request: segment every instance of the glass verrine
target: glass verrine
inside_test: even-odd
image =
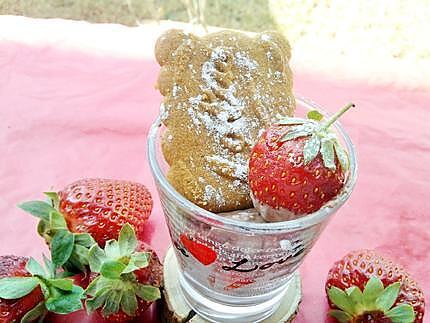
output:
[[[198,314],[212,322],[257,322],[269,316],[277,309],[291,279],[333,214],[344,204],[351,194],[357,178],[357,166],[356,155],[353,144],[339,122],[335,122],[334,128],[348,153],[350,163],[350,167],[347,173],[344,187],[338,196],[316,212],[297,219],[283,222],[265,223],[244,222],[212,213],[201,208],[186,199],[175,190],[167,180],[166,175],[168,168],[161,151],[161,139],[164,129],[159,117],[151,127],[148,139],[148,156],[151,170],[154,177],[179,266],[178,275],[184,298]],[[304,116],[308,110],[318,110],[324,114],[323,109],[316,104],[304,98],[296,97],[296,116]]]

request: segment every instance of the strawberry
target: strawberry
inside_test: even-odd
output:
[[[84,290],[80,287],[74,285],[72,279],[62,277],[63,275],[58,272],[54,263],[44,257],[46,269],[41,266],[38,262],[31,258],[12,256],[0,256],[0,322],[31,322],[39,318],[42,322],[48,311],[60,314],[65,314],[73,312],[82,308],[82,301]]]
[[[423,322],[424,310],[424,294],[417,284],[402,267],[370,250],[358,250],[350,253],[335,263],[329,271],[325,287],[331,310],[329,314],[334,317],[340,322],[369,322],[418,323]]]
[[[59,199],[59,210],[63,215],[67,223],[68,227],[72,232],[89,233],[96,241],[100,246],[104,246],[106,241],[112,239],[117,239],[119,232],[125,223],[131,224],[136,231],[137,236],[139,240],[144,239],[144,226],[148,219],[152,210],[153,202],[150,194],[146,187],[141,184],[122,180],[100,179],[84,179],[75,182],[67,186],[58,193]]]
[[[252,151],[249,163],[249,184],[254,205],[266,221],[283,221],[293,219],[317,211],[326,203],[338,195],[344,185],[345,173],[348,169],[348,156],[335,134],[328,129],[341,115],[354,105],[350,103],[326,122],[321,122],[322,115],[315,111],[308,112],[308,119],[294,118],[283,118],[277,123],[265,130]]]
[[[109,322],[127,322],[139,319],[151,304],[160,297],[160,288],[162,284],[162,267],[156,254],[145,244],[137,240],[132,225],[126,224],[120,231],[118,240],[108,240],[103,250],[96,244],[89,250],[89,262],[92,273],[91,282],[86,291],[88,297],[86,302],[87,312],[96,311]]]
[[[217,256],[216,252],[214,250],[198,241],[197,239],[192,239],[184,234],[180,234],[180,240],[184,247],[201,263],[206,266],[212,264],[216,260]]]
[[[152,209],[152,199],[150,193],[143,185],[126,181],[105,179],[83,179],[70,184],[58,193],[52,192],[45,193],[52,202],[34,201],[25,202],[19,205],[20,208],[39,218],[38,232],[45,239],[52,249],[61,250],[61,256],[65,257],[60,265],[67,271],[78,273],[85,271],[88,265],[88,250],[95,242],[103,247],[108,240],[118,238],[119,231],[125,223],[129,223],[136,231],[140,240],[144,237],[144,226],[147,221]]]

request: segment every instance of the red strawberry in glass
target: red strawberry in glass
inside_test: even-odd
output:
[[[330,126],[344,113],[355,105],[349,104],[327,121],[322,121],[322,115],[315,111],[308,112],[308,119],[294,118],[285,118],[267,129],[262,135],[252,151],[249,164],[249,184],[254,205],[266,221],[284,221],[294,219],[319,210],[323,205],[337,196],[344,186],[345,175],[348,170],[348,157],[346,152],[339,142],[335,133],[330,130]]]
[[[325,287],[330,308],[329,314],[340,322],[407,323],[423,323],[425,305],[423,293],[419,286],[401,266],[381,256],[374,251],[368,250],[358,250],[350,253],[335,263],[329,271]]]

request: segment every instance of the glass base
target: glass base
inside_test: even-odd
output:
[[[204,286],[192,286],[196,284],[190,277],[185,277],[179,270],[176,265],[177,275],[179,279],[180,290],[187,304],[200,316],[210,322],[223,322],[227,323],[232,322],[239,323],[260,322],[268,318],[277,311],[289,288],[291,283],[296,279],[292,279],[279,288],[267,294],[251,297],[237,297],[221,295],[213,291],[208,291]],[[290,292],[298,292],[290,288]],[[292,276],[297,279],[295,275]]]
[[[298,272],[292,275],[291,280],[285,285],[269,294],[265,294],[254,297],[229,297],[222,293],[215,293],[214,290],[210,290],[203,286],[196,284],[195,280],[185,277],[178,268],[178,262],[173,247],[169,247],[164,260],[164,289],[163,294],[164,300],[162,313],[164,320],[170,322],[173,316],[175,321],[218,322],[254,322],[269,323],[290,322],[295,316],[298,310],[302,295],[301,290],[301,280]],[[283,296],[279,303],[277,300],[282,294]]]

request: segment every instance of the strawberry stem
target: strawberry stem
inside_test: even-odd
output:
[[[352,103],[349,103],[336,113],[323,125],[322,129],[327,129],[341,116],[347,111],[351,108],[356,106]]]

